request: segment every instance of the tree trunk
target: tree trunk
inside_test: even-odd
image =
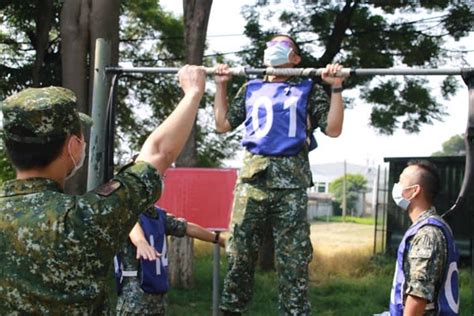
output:
[[[40,0],[36,8],[36,15],[35,19],[36,25],[36,32],[34,41],[32,41],[34,44],[36,52],[35,60],[33,66],[32,74],[33,82],[33,86],[40,86],[41,84],[40,74],[44,61],[49,42],[49,33],[51,29],[52,25],[54,9],[53,0]]]
[[[352,16],[354,12],[357,8],[359,4],[360,0],[346,0],[345,6],[337,16],[324,53],[319,59],[319,64],[323,67],[328,64],[331,63],[336,55],[341,49],[342,42],[346,36],[345,33],[350,24]]]
[[[186,64],[202,65],[210,11],[212,4],[212,0],[183,0],[183,6],[185,30]],[[169,269],[170,282],[173,287],[181,287],[188,288],[193,285],[193,239],[185,237],[180,240],[179,238],[171,238],[169,253],[170,268]],[[197,157],[196,146],[196,122],[194,126],[183,150],[176,162],[177,166],[189,167],[196,166]]]
[[[204,53],[209,17],[212,4],[212,0],[183,0],[183,6],[185,30],[184,39],[185,37],[186,59],[186,64],[201,65],[202,63]],[[196,145],[196,124],[194,127],[190,135],[184,148],[177,161],[177,165],[184,166],[195,166],[197,158]]]
[[[89,41],[90,1],[84,0],[69,0],[64,2],[61,13],[60,33],[61,37],[62,78],[64,87],[71,89],[76,94],[78,110],[85,113],[90,113],[89,102],[89,77],[88,73],[89,49]],[[67,181],[65,191],[73,194],[80,194],[85,191],[87,176],[87,165],[88,157],[86,157],[86,161],[83,167],[77,173],[74,177]]]
[[[120,1],[116,0],[93,0],[91,8],[90,23],[90,73],[89,71],[90,77],[89,86],[92,91],[92,79],[93,79],[95,55],[95,43],[97,38],[103,38],[111,42],[111,64],[113,66],[118,64],[119,49],[119,27],[120,5]],[[89,94],[89,99],[91,99],[93,95]]]
[[[97,38],[103,38],[110,41],[112,45],[111,59],[114,66],[118,61],[118,39],[119,17],[119,2],[106,0],[69,0],[64,2],[61,14],[61,48],[63,79],[63,86],[72,90],[76,93],[78,105],[78,109],[82,112],[87,113],[91,112],[92,85],[94,60],[95,54],[95,42]],[[87,173],[87,164],[71,179],[67,182],[66,191],[70,193],[79,194],[84,192],[86,187]]]
[[[88,84],[89,79],[88,72],[89,66],[88,62],[89,52],[89,35],[90,5],[89,1],[85,0],[69,0],[64,2],[61,13],[60,33],[61,37],[62,78],[64,87],[68,88],[74,91],[77,98],[78,110],[86,113],[90,113],[89,102],[89,93]]]
[[[180,238],[175,237],[171,236],[169,245],[172,245],[169,250],[168,255],[168,259],[170,263],[168,267],[168,272],[170,284],[174,285],[178,285],[183,288],[191,288],[194,282],[193,275],[193,268],[192,259],[189,252],[191,248],[191,256],[193,253],[192,251],[193,247],[193,239],[188,237]],[[179,264],[184,263],[186,264]]]

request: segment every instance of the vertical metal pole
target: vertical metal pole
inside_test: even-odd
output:
[[[97,39],[95,55],[92,101],[92,111],[91,115],[94,123],[91,129],[89,152],[88,177],[87,189],[92,190],[104,182],[104,171],[106,162],[104,156],[106,148],[105,143],[106,112],[107,108],[108,86],[107,76],[104,68],[110,64],[111,56],[111,43],[103,39]]]
[[[346,160],[344,160],[344,166],[343,185],[343,189],[342,204],[343,222],[345,222],[345,220],[347,209],[347,203],[346,196],[347,192],[346,173],[347,173],[346,166]]]
[[[217,242],[214,246],[213,253],[213,276],[212,309],[212,315],[214,316],[218,316],[219,314],[219,294],[220,272],[220,246]]]
[[[378,196],[379,194],[380,169],[380,164],[377,169],[376,183],[376,187],[374,188],[373,192],[375,192],[375,196],[373,200],[375,205],[374,206],[374,243],[373,254],[375,255],[377,252],[377,241],[378,221],[379,200]]]
[[[465,176],[472,177],[472,169],[474,169],[474,157],[471,156],[473,152],[472,147],[474,144],[474,72],[471,72],[469,76],[466,76],[467,80],[469,98],[468,125],[465,137],[466,146],[466,163],[469,167],[465,171]],[[474,224],[474,211],[471,215],[471,286],[472,295],[471,310],[471,315],[474,310],[474,230],[472,227]],[[466,192],[470,192],[469,189],[466,188]],[[471,177],[470,183],[474,181]],[[468,155],[467,152],[469,149],[470,153]]]
[[[473,145],[474,147],[474,71],[470,71],[462,74],[462,76],[468,88],[469,107],[467,127],[465,136],[466,152],[466,164],[464,176],[463,187],[461,190],[460,196],[466,194],[466,196],[463,196],[463,201],[469,198],[469,194],[472,190],[471,186],[473,181],[472,177],[474,166],[474,159],[473,154],[474,150]],[[471,215],[471,291],[472,291],[471,312],[474,310],[474,230],[472,227],[474,224],[474,211]],[[470,203],[462,203],[464,208]]]
[[[388,186],[387,182],[388,178],[388,171],[385,167],[384,173],[383,198],[384,204],[382,220],[382,249],[384,253],[386,250],[386,241],[388,241],[388,237],[386,236],[387,232],[386,225],[388,210],[388,202],[387,198],[388,190],[387,186]]]

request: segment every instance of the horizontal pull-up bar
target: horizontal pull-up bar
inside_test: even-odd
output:
[[[374,68],[358,69],[344,68],[335,75],[343,77],[362,75],[461,75],[465,73],[474,72],[474,68],[450,68],[428,69],[396,68]],[[322,71],[326,68],[259,68],[237,67],[230,69],[231,74],[236,76],[255,75],[298,76],[320,76]],[[168,74],[176,74],[180,68],[170,67],[105,67],[106,73],[145,73]],[[212,75],[215,73],[215,69],[210,67],[205,67],[207,74]]]

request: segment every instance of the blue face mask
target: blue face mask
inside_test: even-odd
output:
[[[289,56],[292,50],[292,48],[282,43],[277,43],[273,45],[264,50],[264,64],[267,66],[278,66],[289,63]]]

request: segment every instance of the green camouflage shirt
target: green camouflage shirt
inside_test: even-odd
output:
[[[308,156],[308,149],[305,147],[297,156],[269,156],[255,155],[245,150],[243,165],[239,175],[239,181],[247,182],[253,180],[257,174],[265,172],[266,186],[270,188],[305,188],[312,185],[312,179]],[[311,135],[318,126],[324,133],[327,123],[327,117],[329,109],[329,101],[327,95],[319,84],[315,84],[311,93],[307,107],[308,113],[308,122],[307,135]],[[246,115],[245,105],[246,83],[240,89],[229,108],[227,118],[233,130],[245,121]],[[306,79],[298,77],[292,77],[286,82],[296,84]]]
[[[130,211],[146,209],[158,199],[161,191],[161,177],[151,165],[143,162],[138,162],[124,168],[113,180],[82,196],[66,195],[54,181],[43,178],[34,178],[23,180],[14,180],[4,183],[0,188],[0,271],[0,311],[12,315],[94,315],[106,312],[104,305],[105,291],[105,281],[115,253],[120,249],[137,219],[139,211]]]
[[[429,302],[435,301],[438,296],[439,289],[447,259],[447,246],[443,231],[438,227],[431,225],[426,225],[418,230],[415,236],[410,239],[408,243],[408,250],[405,254],[403,268],[405,275],[405,294],[419,297],[425,299]],[[434,217],[442,221],[433,208],[420,215],[412,225],[429,217]],[[431,312],[427,310],[434,309],[434,304],[428,304],[425,315],[434,315],[434,311]]]

